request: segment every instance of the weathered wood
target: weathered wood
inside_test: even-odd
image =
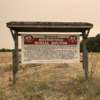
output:
[[[86,35],[86,37],[88,37],[90,30],[91,29],[89,29]]]
[[[13,83],[16,84],[16,77],[18,69],[19,62],[18,59],[18,33],[19,32],[15,31],[15,49],[13,55]]]
[[[12,30],[17,30],[18,32],[81,32],[85,30],[88,30],[88,28],[83,29],[85,28],[60,28],[62,27],[56,28],[31,28],[23,27],[15,28],[17,27],[12,27]],[[61,33],[61,34],[62,34],[63,33]]]
[[[7,27],[11,28],[13,30],[17,30],[19,32],[82,32],[83,30],[87,30],[93,27],[93,24],[84,22],[9,22],[8,24],[7,22]]]
[[[64,26],[58,25],[59,26],[55,25],[54,26],[52,25],[53,26],[49,25],[45,26],[46,25],[9,25],[9,27],[16,27],[17,28],[21,27],[25,28],[23,27],[27,28],[25,27],[30,28],[93,28],[90,26],[80,26],[82,25],[78,26],[77,25],[75,26],[71,25],[73,26],[67,25],[62,25]]]
[[[88,53],[86,47],[86,42],[89,32],[90,29],[93,28],[93,24],[89,23],[79,22],[9,22],[8,24],[7,22],[7,27],[11,29],[11,31],[13,38],[15,42],[15,49],[13,55],[13,79],[14,77],[13,83],[16,83],[16,76],[18,69],[18,62],[19,64],[18,57],[18,36],[20,36],[22,35],[17,33],[19,32],[50,32],[52,34],[51,32],[82,32],[83,40],[83,67],[85,72],[85,76],[87,80],[88,78]],[[16,32],[13,34],[12,30]],[[86,33],[87,30],[87,35]]]
[[[92,28],[93,26],[93,24],[85,22],[17,22],[11,21],[13,22],[8,22],[7,25],[9,27],[35,27],[33,26],[38,27],[45,27],[43,26],[48,27],[48,26],[51,27],[49,26],[53,27],[51,26],[55,27],[53,26],[57,27],[59,26],[64,27],[69,27],[67,28],[72,27],[83,27],[81,26],[86,27]]]
[[[14,36],[14,34],[11,28],[10,30],[14,41],[15,41]]]
[[[16,82],[16,75],[15,62],[15,49],[13,52],[13,84],[17,83]]]
[[[87,38],[85,30],[82,34],[83,34],[83,68],[85,72],[85,76],[87,80],[88,78],[88,52],[86,46],[86,42]]]
[[[83,60],[82,60],[79,62],[83,63]]]

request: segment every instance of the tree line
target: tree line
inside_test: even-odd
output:
[[[8,49],[2,48],[1,50],[0,48],[0,52],[13,52],[15,50],[13,49]],[[22,49],[19,49],[19,53],[21,50]]]
[[[89,37],[87,40],[87,44],[86,42],[88,52],[100,52],[100,33],[98,34],[94,37]],[[80,44],[80,50],[82,53],[82,47],[83,41],[81,41]]]

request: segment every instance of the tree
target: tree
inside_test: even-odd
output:
[[[97,51],[96,48],[96,41],[95,37],[89,37],[87,40],[87,44],[86,42],[88,52],[96,52]]]
[[[87,40],[87,44],[86,42],[88,52],[100,52],[100,34],[97,34],[96,37],[89,37]],[[83,46],[82,48],[83,41],[81,41],[80,44],[80,50],[82,53],[82,50]]]
[[[97,52],[100,52],[100,33],[98,34],[97,34],[95,38],[96,40],[96,44]]]

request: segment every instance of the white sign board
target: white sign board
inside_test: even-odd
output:
[[[80,38],[79,40],[80,36],[78,35],[73,35],[69,34],[71,35],[65,34],[28,34],[26,35],[22,35],[22,63],[73,63],[80,62]]]

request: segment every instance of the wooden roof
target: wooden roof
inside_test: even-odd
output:
[[[22,32],[80,32],[91,29],[93,26],[93,24],[85,22],[19,22],[11,21],[13,22],[8,22],[7,25],[7,27],[15,31]]]

